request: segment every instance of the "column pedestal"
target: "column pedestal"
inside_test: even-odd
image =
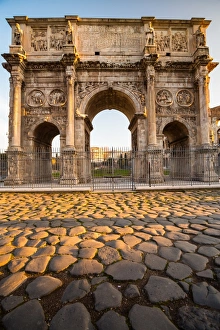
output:
[[[61,154],[62,163],[61,173],[60,184],[65,185],[75,185],[79,183],[79,180],[77,176],[77,161],[76,152],[75,148],[67,148],[63,150]]]
[[[196,175],[196,179],[199,181],[206,182],[219,182],[219,177],[215,169],[217,163],[218,157],[218,149],[213,149],[212,147],[206,146],[201,147],[203,148],[197,149],[196,150],[196,167],[195,171]]]
[[[16,149],[15,150],[11,149],[6,152],[7,156],[8,168],[8,175],[6,179],[4,180],[4,184],[5,186],[9,186],[20,185],[24,183],[25,170],[25,166],[24,161],[25,161],[24,152],[20,150]]]

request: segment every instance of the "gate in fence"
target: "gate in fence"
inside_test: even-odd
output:
[[[164,150],[160,149],[150,149],[143,151],[119,149],[112,149],[92,148],[87,152],[75,152],[74,154],[60,150],[43,149],[39,149],[33,152],[16,154],[16,158],[12,151],[7,151],[0,153],[0,188],[13,187],[49,188],[66,187],[74,189],[87,188],[90,190],[108,190],[112,191],[123,190],[133,190],[151,187],[175,186],[176,187],[198,185],[208,185],[219,184],[220,170],[220,147],[199,148],[184,148],[168,149]],[[17,162],[17,169],[9,167],[13,160]]]

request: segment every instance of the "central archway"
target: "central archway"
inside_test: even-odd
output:
[[[90,134],[93,129],[93,122],[95,117],[102,112],[108,109],[110,115],[113,115],[115,110],[127,117],[127,128],[131,131],[130,145],[131,147],[134,137],[137,141],[138,131],[141,127],[137,113],[140,114],[141,110],[140,102],[138,98],[128,90],[117,87],[102,88],[97,91],[92,93],[84,99],[79,110],[79,118],[84,120],[78,120],[77,129],[81,122],[82,135],[84,138],[84,145],[82,145],[82,139],[76,138],[77,149],[79,147],[81,141],[81,148],[91,152],[90,159],[85,159],[80,162],[80,166],[78,166],[79,172],[82,176],[82,168],[85,178],[89,177],[88,172],[92,174],[93,184],[99,184],[101,188],[102,186],[107,188],[114,183],[115,188],[118,182],[122,183],[128,187],[131,183],[131,154],[130,150],[123,150],[123,145],[114,150],[110,148],[106,150],[96,149],[91,148]],[[112,145],[109,141],[108,146]]]

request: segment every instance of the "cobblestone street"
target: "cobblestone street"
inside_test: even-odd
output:
[[[177,329],[220,330],[220,190],[191,190],[189,191],[160,191],[101,193],[76,192],[72,193],[0,193],[0,269],[1,329],[14,330],[88,330],[92,329],[105,330],[168,330]]]

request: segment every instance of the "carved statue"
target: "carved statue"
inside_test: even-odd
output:
[[[75,111],[76,117],[84,118],[84,119],[89,115],[80,113],[79,109],[75,109],[77,110]]]
[[[198,47],[205,46],[206,42],[205,41],[205,36],[201,29],[201,26],[199,26],[199,27],[195,34],[196,36],[196,46]]]
[[[152,26],[152,24],[150,21],[149,24],[148,28],[146,32],[146,46],[150,45],[154,45],[155,34],[154,29]]]
[[[22,43],[23,36],[23,32],[18,23],[17,22],[15,27],[14,34],[14,43],[17,45],[21,45]]]
[[[66,44],[73,44],[73,28],[70,21],[68,21],[68,24],[66,28]]]

